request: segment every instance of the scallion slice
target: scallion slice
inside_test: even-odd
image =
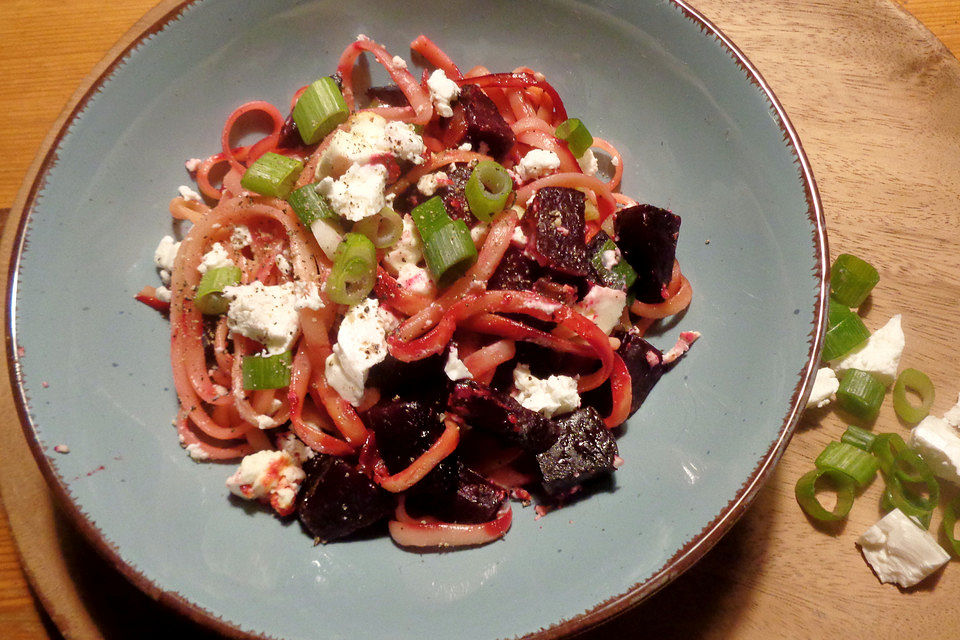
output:
[[[229,304],[227,300],[223,298],[222,292],[225,287],[239,284],[241,277],[241,268],[233,266],[210,268],[203,275],[198,285],[196,294],[194,298],[194,303],[201,313],[208,315],[214,315],[223,313],[227,311]]]
[[[447,213],[442,200],[439,196],[435,196],[413,208],[411,215],[422,241],[426,243],[431,236],[438,230],[452,221]]]
[[[849,425],[841,438],[841,442],[852,445],[867,452],[871,452],[876,436],[869,431],[854,425]]]
[[[508,199],[513,190],[513,181],[504,167],[492,160],[482,160],[475,166],[465,186],[465,195],[471,211],[477,218],[485,222],[489,222],[493,214],[497,213],[505,208]]]
[[[877,435],[871,450],[878,458],[881,473],[886,483],[892,505],[910,515],[917,515],[908,511],[932,511],[937,505],[939,498],[939,484],[931,469],[919,453],[908,447],[899,435],[890,433]],[[914,485],[921,485],[926,494],[914,490]]]
[[[586,126],[578,118],[570,118],[562,123],[556,128],[555,133],[556,137],[566,141],[571,152],[577,158],[581,157],[593,144],[593,138]]]
[[[241,179],[241,186],[245,189],[262,195],[284,199],[288,196],[303,168],[303,164],[301,161],[268,151],[249,166]]]
[[[923,529],[928,529],[932,518],[933,510],[924,510],[918,509],[905,500],[898,501],[896,505],[890,491],[886,488],[881,497],[880,506],[882,511],[887,512],[897,508],[906,515],[914,519]]]
[[[366,217],[355,224],[353,228],[354,232],[363,234],[370,239],[376,248],[385,248],[394,245],[401,237],[403,230],[403,220],[392,208],[385,206],[376,214]]]
[[[343,237],[343,231],[340,227],[339,221],[334,219],[315,219],[310,226],[310,229],[319,246],[326,256],[332,261],[341,242]]]
[[[898,416],[906,422],[911,423],[918,423],[928,415],[934,401],[935,393],[934,387],[928,376],[919,370],[908,368],[900,373],[895,383],[893,391],[893,405]],[[920,396],[921,402],[916,406],[911,403],[907,393],[908,389]]]
[[[244,389],[249,390],[278,389],[289,386],[290,381],[292,354],[289,350],[281,353],[269,356],[244,356],[241,363]]]
[[[842,472],[827,468],[818,468],[807,473],[798,480],[795,489],[796,498],[801,507],[807,515],[816,520],[823,522],[836,522],[846,517],[850,510],[854,500],[856,487],[855,482],[851,477]],[[831,482],[836,493],[836,503],[832,511],[825,509],[816,496],[816,483],[822,476]]]
[[[947,506],[944,511],[942,522],[942,529],[944,534],[948,541],[955,556],[960,557],[960,543],[956,536],[956,525],[960,511],[960,496],[956,496]]]
[[[313,222],[319,219],[337,219],[337,215],[330,206],[325,197],[316,192],[316,184],[308,184],[291,192],[286,199],[304,226],[309,228]]]
[[[824,339],[822,357],[823,361],[831,361],[843,356],[862,344],[870,337],[870,333],[858,315],[848,309],[844,313],[835,308],[832,315],[836,322],[829,326]],[[828,314],[828,326],[830,323],[830,318]]]
[[[316,144],[336,127],[347,119],[349,111],[342,92],[332,77],[323,77],[310,85],[299,98],[293,110],[292,114],[303,141],[307,144]]]
[[[446,286],[461,275],[476,262],[478,254],[468,228],[462,220],[452,220],[451,222],[439,228],[427,239],[423,240],[424,247],[423,252],[428,267],[441,286]]]
[[[848,254],[841,254],[836,259],[832,267],[830,276],[832,297],[839,302],[849,307],[859,307],[879,281],[879,274],[873,266],[858,257]]]
[[[331,270],[326,282],[326,292],[332,301],[341,304],[354,305],[366,298],[375,285],[377,260],[375,247],[367,237],[358,233],[346,233],[335,253]]]
[[[866,421],[873,421],[877,416],[884,397],[885,389],[884,385],[868,372],[856,369],[849,369],[843,376],[836,394],[838,404],[847,412]]]
[[[875,478],[879,465],[875,456],[855,446],[841,442],[831,442],[815,460],[815,466],[820,469],[832,469],[849,475],[857,484],[861,488],[865,487]]]

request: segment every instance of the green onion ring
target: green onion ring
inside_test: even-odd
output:
[[[949,542],[955,556],[960,557],[960,543],[955,536],[955,527],[960,511],[960,496],[958,496],[948,504],[944,511],[942,522],[942,529],[945,536]]]
[[[368,237],[358,233],[347,233],[336,250],[331,270],[326,282],[325,289],[332,302],[353,306],[366,298],[375,285],[377,260],[375,247]]]
[[[854,480],[844,473],[833,469],[814,469],[800,478],[795,487],[795,493],[797,501],[806,514],[817,521],[826,522],[835,522],[841,520],[847,516],[853,504],[856,486]],[[833,483],[837,496],[837,500],[833,510],[829,511],[823,507],[816,495],[816,484],[819,479],[824,476]]]
[[[914,424],[919,422],[929,415],[935,396],[934,386],[927,375],[916,369],[909,368],[902,371],[897,378],[893,391],[893,400],[894,408],[898,416],[906,422]],[[915,406],[911,403],[907,393],[908,389],[920,396],[920,404]]]
[[[199,283],[193,300],[196,308],[206,315],[222,314],[228,310],[229,302],[222,295],[223,289],[227,286],[239,285],[241,278],[241,268],[234,266],[228,266],[208,269],[203,275]]]
[[[393,246],[400,238],[403,230],[403,221],[399,214],[389,207],[385,206],[376,214],[367,217],[354,224],[353,231],[368,237],[377,249]]]
[[[506,169],[495,161],[489,160],[484,160],[477,163],[472,172],[465,186],[465,195],[471,211],[480,221],[489,222],[494,214],[504,209],[508,199],[513,190],[513,181]]]

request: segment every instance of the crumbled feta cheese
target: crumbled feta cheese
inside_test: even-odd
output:
[[[375,156],[389,155],[417,164],[422,163],[426,148],[422,138],[415,131],[412,125],[398,121],[388,121],[376,114],[365,112],[353,116],[349,121],[349,127],[336,130],[332,135],[329,144],[322,154],[318,166],[319,175],[336,177],[344,173],[353,164],[367,165]]]
[[[335,212],[350,221],[356,222],[379,212],[385,205],[384,190],[386,186],[387,169],[381,164],[360,165],[355,164],[350,166],[340,179],[335,180],[329,177],[324,178],[317,186],[317,191],[326,197]]]
[[[821,408],[827,405],[835,398],[835,394],[839,387],[839,381],[834,371],[827,367],[822,367],[817,371],[810,396],[807,401],[806,408],[816,407]]]
[[[611,270],[620,262],[621,254],[618,248],[603,251],[601,255],[601,264],[606,269]]]
[[[240,334],[263,344],[270,355],[289,350],[299,332],[299,310],[305,308],[318,308],[321,304],[316,285],[295,284],[291,282],[270,286],[257,281],[247,285],[224,287],[223,296],[230,301],[227,313],[228,328],[231,332]]]
[[[61,454],[69,454],[70,450],[69,446],[65,444],[59,444],[54,446],[54,451]]]
[[[221,243],[215,243],[207,253],[203,257],[201,262],[197,268],[199,273],[204,274],[211,269],[230,267],[235,266]]]
[[[172,236],[166,235],[161,240],[155,250],[154,259],[155,264],[160,270],[160,275],[162,280],[165,285],[169,284],[172,271],[174,267],[174,263],[180,246],[180,242],[176,242]]]
[[[458,150],[467,151],[472,151],[473,148],[471,143],[469,142],[465,142],[458,146]]]
[[[894,509],[860,536],[857,542],[866,560],[882,583],[895,583],[903,587],[913,586],[937,570],[949,561],[950,555],[940,547],[932,536],[899,510]]]
[[[170,289],[164,286],[160,286],[155,288],[155,295],[158,300],[162,302],[171,302],[171,293]]]
[[[283,274],[287,275],[291,274],[292,270],[292,265],[290,264],[286,251],[277,254],[275,261],[277,267]]]
[[[489,231],[489,224],[485,223],[479,222],[470,229],[471,238],[475,245],[480,246],[486,237]]]
[[[342,321],[338,332],[337,341],[325,363],[325,371],[328,382],[340,396],[355,406],[359,405],[363,392],[369,370],[375,365],[384,360],[387,354],[386,341],[387,327],[384,318],[379,312],[379,302],[375,299],[368,299],[350,308]]]
[[[839,375],[850,369],[857,369],[866,371],[872,374],[885,385],[889,386],[895,380],[901,355],[905,345],[905,338],[901,324],[901,315],[897,314],[890,319],[885,325],[873,333],[865,344],[842,358],[832,363],[832,367]]]
[[[617,167],[620,165],[619,157],[615,155],[611,157],[611,162],[612,166]]]
[[[462,379],[472,379],[472,374],[459,357],[456,345],[451,345],[448,352],[448,357],[444,368],[444,372],[450,380],[455,381]]]
[[[426,295],[434,295],[436,292],[436,286],[428,270],[413,264],[406,263],[402,265],[398,271],[397,280],[402,288],[411,292]]]
[[[549,418],[555,415],[568,413],[580,407],[581,400],[577,390],[577,381],[570,376],[558,375],[552,375],[545,379],[537,378],[531,374],[528,365],[517,365],[513,374],[516,391],[514,396],[521,405],[530,410],[536,411]]]
[[[275,510],[283,516],[293,512],[295,497],[306,475],[290,454],[285,451],[260,451],[253,454],[245,456],[236,472],[225,482],[231,493],[242,498],[268,501]]]
[[[442,69],[437,69],[428,77],[427,84],[430,94],[430,98],[438,115],[442,117],[450,117],[454,114],[450,103],[455,100],[460,94],[460,88],[457,83],[448,78]]]
[[[519,246],[526,246],[528,240],[525,234],[519,225],[517,225],[512,233],[511,242]]]
[[[539,149],[533,149],[527,152],[515,168],[516,172],[523,182],[530,181],[557,170],[560,166],[560,160],[555,152]]]
[[[400,238],[391,250],[384,255],[383,263],[395,273],[399,273],[400,268],[405,264],[418,264],[423,258],[423,245],[411,215],[407,214],[403,218],[403,230]]]
[[[392,59],[393,64],[396,68],[403,69],[407,69],[408,67],[406,62],[401,56],[395,55]]]
[[[245,225],[237,225],[232,231],[230,241],[232,247],[239,251],[253,242],[253,238],[249,228]]]
[[[578,164],[580,167],[582,172],[587,175],[595,175],[598,170],[598,162],[595,155],[591,149],[587,149],[581,157],[577,159]]]
[[[932,416],[928,416],[912,429],[909,441],[909,446],[919,452],[937,476],[954,483],[960,484],[960,436],[957,432],[946,420]]]
[[[446,173],[442,172],[424,174],[417,182],[417,189],[425,196],[429,197],[434,195],[438,187],[446,183],[449,179]]]
[[[314,457],[315,452],[303,442],[290,430],[278,436],[277,441],[277,446],[279,450],[284,451],[290,455],[297,463],[302,465],[305,461]]]
[[[958,396],[958,401],[956,405],[950,409],[943,415],[943,419],[949,424],[954,427],[960,427],[960,396]]]
[[[195,443],[189,445],[185,448],[191,458],[195,460],[200,461],[208,460],[210,457],[209,453],[202,448],[199,444]]]
[[[626,305],[626,291],[599,286],[593,286],[582,300],[576,305],[575,309],[599,326],[608,336],[620,322],[623,311]]]
[[[202,160],[199,158],[190,158],[184,163],[185,167],[188,172],[193,173],[197,171],[202,163]]]
[[[178,193],[184,200],[197,202],[202,203],[203,201],[201,195],[192,189],[188,186],[184,185],[180,185],[178,188]]]

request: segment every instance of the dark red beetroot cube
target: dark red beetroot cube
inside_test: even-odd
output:
[[[344,537],[367,527],[392,514],[395,506],[393,495],[380,488],[346,461],[335,456],[317,454],[302,466],[306,474],[298,498],[297,515],[305,529],[317,540],[324,543]]]
[[[399,396],[405,398],[422,396],[425,390],[433,391],[444,388],[449,380],[444,372],[446,358],[445,354],[438,354],[411,362],[403,362],[388,354],[384,360],[371,368],[367,382],[368,386],[379,388],[381,398],[392,398]]]
[[[432,515],[443,521],[459,523],[481,523],[493,520],[507,496],[506,490],[488,481],[480,475],[465,466],[461,465],[459,471],[456,490],[447,495],[427,501],[419,496],[408,500],[408,510],[418,514],[424,513]]]
[[[662,361],[662,353],[636,332],[615,332],[613,336],[620,339],[621,343],[617,351],[623,360],[630,374],[632,395],[630,415],[636,412],[666,369]],[[595,407],[603,415],[609,414],[612,406],[611,388],[609,383],[605,383],[596,389],[586,393],[582,397],[583,404]]]
[[[680,217],[666,210],[647,204],[642,204],[620,210],[616,215],[615,223],[616,241],[624,257],[637,273],[637,278],[631,290],[639,301],[647,303],[657,303],[663,301],[663,291],[671,280],[677,242],[681,221]]]
[[[613,436],[605,426],[601,417],[592,407],[585,407],[556,420],[560,427],[560,436],[551,448],[537,455],[537,459],[543,478],[543,486],[548,493],[555,494],[568,490],[598,476],[610,473],[615,469],[614,462],[618,452],[617,444]]]
[[[494,433],[529,451],[537,453],[550,447],[557,439],[557,428],[554,422],[520,405],[514,398],[471,380],[456,382],[448,400],[448,410],[462,418],[469,426]]]
[[[585,195],[578,190],[564,187],[546,187],[538,190],[522,219],[521,225],[528,239],[527,252],[540,264],[567,275],[583,277],[589,273],[585,235]]]
[[[526,291],[531,290],[540,270],[538,265],[530,258],[526,256],[521,248],[511,244],[506,251],[488,283],[488,290],[509,290]]]
[[[457,108],[461,109],[466,132],[465,139],[473,145],[475,150],[480,151],[480,144],[485,144],[489,149],[489,155],[500,160],[511,150],[515,143],[515,136],[511,128],[502,117],[494,102],[479,88],[474,85],[463,85],[457,103]],[[456,112],[453,119],[458,117]]]

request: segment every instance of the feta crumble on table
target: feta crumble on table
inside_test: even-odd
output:
[[[290,454],[285,451],[260,451],[244,457],[237,471],[227,479],[226,484],[231,493],[241,498],[267,501],[280,515],[287,515],[292,512],[295,506],[295,499],[301,483],[305,478],[305,473]]]
[[[518,402],[526,408],[535,411],[548,418],[573,411],[580,406],[581,399],[577,391],[577,381],[573,377],[562,375],[552,375],[545,379],[538,378],[532,375],[528,366],[520,364],[515,367],[513,375],[516,391],[513,395]]]
[[[594,322],[605,333],[609,335],[620,322],[626,303],[626,292],[621,290],[596,285],[591,288],[583,299],[575,306],[575,310]]]
[[[822,367],[817,371],[810,396],[807,401],[806,408],[816,407],[821,408],[827,405],[835,398],[835,394],[839,387],[839,381],[834,371],[827,367]]]
[[[180,242],[175,241],[172,236],[166,235],[160,240],[154,254],[154,263],[160,270],[161,281],[167,286],[170,281],[171,273],[174,267],[174,263],[180,246]]]
[[[442,69],[437,69],[427,78],[427,86],[429,90],[431,102],[432,102],[436,111],[439,116],[449,118],[454,114],[450,103],[460,96],[460,88],[457,83],[447,77]]]
[[[384,193],[386,186],[387,170],[382,164],[352,164],[340,179],[335,180],[329,176],[320,181],[317,187],[318,192],[326,197],[335,212],[350,221],[356,222],[379,212],[386,204]]]
[[[339,395],[354,406],[358,406],[362,397],[369,371],[375,365],[383,361],[387,356],[386,335],[391,329],[392,322],[380,308],[378,299],[369,298],[350,308],[342,320],[338,331],[337,340],[325,362],[325,373],[328,382]]]
[[[945,420],[934,416],[927,416],[911,430],[908,445],[919,453],[928,464],[935,475],[956,484],[960,484],[960,437],[954,427]]]
[[[194,190],[188,186],[184,185],[180,185],[178,188],[178,193],[184,200],[188,201],[192,201],[200,203],[203,203],[203,199],[201,195]]]
[[[208,252],[203,255],[202,260],[197,269],[199,273],[204,274],[209,270],[213,269],[236,266],[230,258],[222,244],[218,242],[214,244]]]
[[[266,286],[257,281],[247,285],[229,286],[224,288],[223,295],[229,302],[227,313],[228,328],[233,333],[238,333],[263,344],[268,355],[278,354],[290,349],[299,332],[299,311],[305,308],[318,309],[322,304],[316,286],[289,282],[278,285]]]
[[[458,350],[455,345],[450,345],[448,353],[448,357],[444,369],[446,376],[452,381],[456,381],[462,379],[472,379],[472,375],[470,371],[459,357]]]
[[[905,588],[915,585],[947,563],[951,557],[944,549],[940,547],[932,536],[899,510],[894,509],[863,533],[857,541],[865,559],[882,583],[895,583]]]
[[[515,169],[522,182],[528,182],[555,171],[560,167],[560,160],[555,152],[539,149],[533,149],[526,153],[517,165]]]
[[[901,323],[901,314],[896,314],[886,324],[871,335],[865,344],[843,357],[832,362],[831,366],[837,374],[841,375],[849,369],[857,369],[866,371],[874,375],[883,385],[890,386],[895,381],[900,359],[905,346],[905,338]]]
[[[960,396],[958,396],[958,401],[956,405],[950,409],[943,415],[943,419],[949,424],[954,427],[960,427]]]

